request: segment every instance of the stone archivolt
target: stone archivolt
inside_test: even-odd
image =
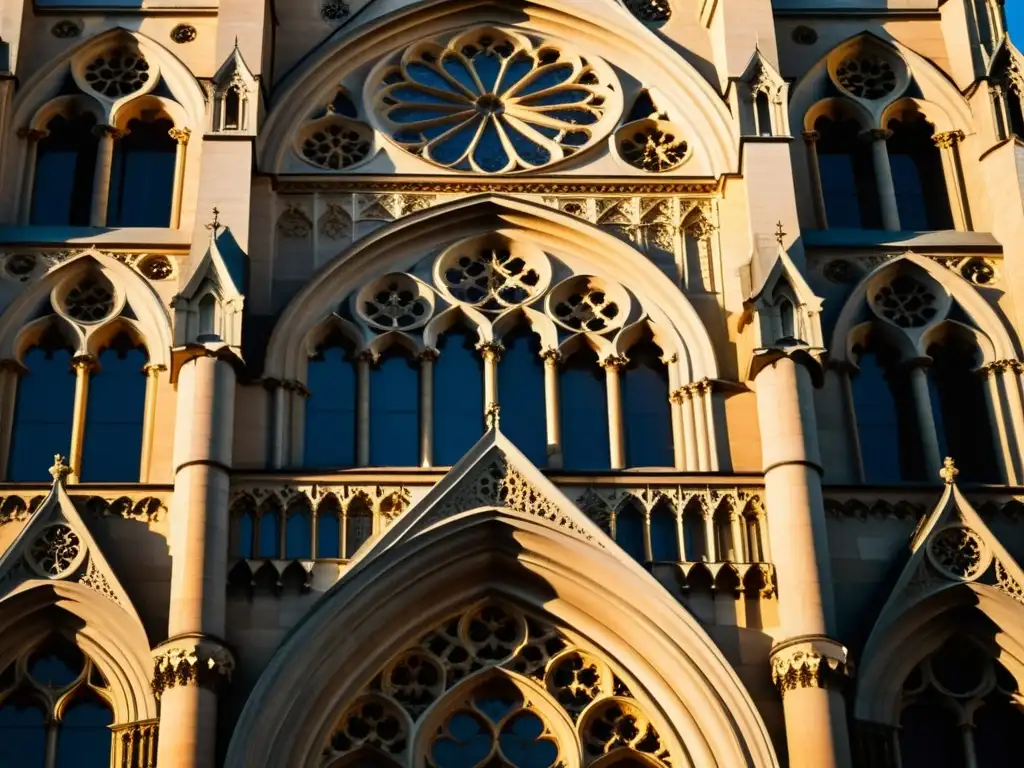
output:
[[[487,600],[447,619],[388,661],[345,709],[324,746],[322,765],[327,766],[369,747],[403,765],[421,758],[412,752],[425,751],[430,765],[436,750],[446,748],[453,717],[471,718],[488,745],[474,761],[483,765],[489,756],[506,760],[499,736],[521,717],[537,725],[532,746],[545,752],[545,764],[587,765],[613,752],[621,758],[633,753],[643,764],[672,765],[670,751],[642,705],[608,663],[587,649],[580,648],[556,627],[503,602]],[[582,746],[581,754],[569,754],[577,738]],[[495,712],[497,700],[507,704]]]

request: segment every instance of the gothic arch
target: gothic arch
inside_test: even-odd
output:
[[[225,762],[226,768],[260,768],[279,765],[314,766],[338,716],[388,660],[447,617],[481,600],[498,599],[545,618],[616,664],[633,694],[650,706],[650,716],[673,751],[673,766],[778,766],[768,735],[756,708],[726,660],[695,621],[653,578],[611,543],[589,541],[541,518],[504,509],[482,508],[449,517],[404,540],[371,543],[349,571],[279,649],[256,686],[238,722]]]
[[[618,9],[597,10],[566,0],[530,0],[513,6],[493,0],[484,4],[472,0],[419,0],[391,13],[368,20],[345,31],[282,81],[273,99],[274,105],[258,140],[259,165],[267,172],[282,173],[289,149],[294,146],[299,116],[307,117],[314,106],[330,103],[338,89],[339,79],[345,74],[367,66],[385,51],[393,51],[429,35],[459,29],[478,22],[510,25],[580,43],[612,63],[634,63],[636,73],[644,73],[644,87],[655,87],[668,103],[680,105],[680,109],[671,111],[688,130],[687,141],[704,168],[698,172],[688,165],[689,174],[720,176],[737,168],[736,129],[721,97],[696,70],[641,24],[622,24]],[[369,126],[352,120],[347,122],[365,132]]]
[[[956,301],[975,325],[974,331],[983,355],[982,365],[996,361],[1017,359],[1019,343],[1006,328],[993,307],[968,281],[930,259],[909,252],[881,265],[864,276],[848,297],[834,327],[829,348],[830,359],[841,363],[854,362],[853,347],[858,338],[858,328],[863,325],[863,310],[871,286],[878,282],[878,278],[888,272],[898,270],[901,264],[912,264],[921,269]],[[925,355],[924,347],[931,336],[923,332],[916,347],[919,354]]]
[[[577,274],[589,272],[627,287],[643,301],[652,321],[672,342],[681,383],[717,378],[717,362],[708,332],[693,307],[664,274],[628,244],[578,219],[540,205],[498,195],[486,194],[441,205],[409,216],[385,226],[360,241],[327,264],[291,301],[276,325],[268,347],[266,375],[283,380],[301,380],[309,333],[323,318],[330,316],[339,300],[376,277],[398,271],[420,259],[434,247],[487,233],[498,233],[550,252],[569,263],[583,267]]]
[[[158,710],[151,686],[152,664],[149,641],[137,614],[114,604],[110,598],[80,584],[67,581],[28,581],[0,600],[0,666],[39,642],[54,630],[63,631],[94,661],[109,682],[115,725],[156,719]]]
[[[151,364],[168,366],[172,337],[169,317],[154,289],[128,266],[95,250],[89,250],[77,255],[53,269],[33,283],[10,304],[0,317],[0,359],[17,359],[24,350],[24,333],[33,325],[32,320],[40,305],[57,286],[66,282],[82,271],[95,269],[112,284],[120,295],[118,307],[130,306],[135,319],[120,318],[118,310],[111,314],[111,318],[93,329],[89,335],[102,335],[106,326],[112,323],[130,326],[131,334],[145,342]],[[78,343],[74,354],[91,354],[90,339],[79,333],[72,333]]]

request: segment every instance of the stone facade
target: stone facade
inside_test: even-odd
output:
[[[0,765],[58,765],[77,749],[84,765],[123,768],[305,768],[355,765],[818,768],[1015,765],[1024,698],[1024,454],[1024,270],[1024,85],[1024,58],[1006,34],[1002,0],[300,0],[0,1],[0,635]],[[45,680],[41,658],[72,672]]]

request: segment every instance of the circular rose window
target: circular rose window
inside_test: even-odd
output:
[[[538,42],[509,30],[488,27],[475,29],[457,36],[421,42],[405,50],[398,60],[390,60],[376,70],[370,80],[374,88],[372,110],[383,124],[383,131],[403,148],[441,166],[464,171],[493,173],[529,170],[562,160],[599,140],[608,133],[621,113],[621,98],[613,74],[608,66],[551,42]]]

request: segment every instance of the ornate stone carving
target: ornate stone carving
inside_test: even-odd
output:
[[[625,0],[626,7],[640,20],[646,23],[662,23],[667,21],[671,18],[672,11],[670,0]]]
[[[814,688],[841,687],[852,679],[854,669],[846,648],[832,639],[821,636],[809,636],[784,642],[773,648],[770,655],[773,681],[781,694],[802,688]]]
[[[67,524],[57,523],[43,529],[29,547],[28,561],[33,570],[45,578],[54,579],[63,578],[77,568],[85,554],[80,538]]]
[[[839,85],[851,95],[870,100],[885,98],[894,92],[898,83],[897,75],[889,61],[877,55],[864,53],[858,57],[845,58],[836,68],[835,75]]]
[[[623,326],[629,314],[629,298],[621,288],[595,277],[580,276],[561,282],[552,292],[548,300],[551,315],[556,322],[571,331],[605,333]]]
[[[152,255],[140,260],[138,264],[138,268],[139,272],[152,281],[160,281],[168,279],[174,274],[174,266],[172,261],[167,256],[161,255]]]
[[[1024,585],[1019,584],[1010,574],[1003,564],[997,559],[995,563],[996,587],[1003,592],[1019,602],[1024,603]]]
[[[333,113],[329,114],[312,122],[304,129],[299,147],[299,152],[303,158],[314,165],[329,170],[341,170],[357,164],[369,156],[373,143],[373,133],[369,126],[364,123],[346,118]]]
[[[949,579],[957,581],[972,581],[982,574],[988,567],[990,559],[987,555],[987,550],[981,537],[971,529],[960,525],[953,525],[935,533],[929,540],[927,552],[931,563],[939,572]]]
[[[444,287],[455,299],[484,311],[497,312],[529,302],[546,289],[550,281],[551,269],[546,256],[542,251],[524,248],[503,239],[485,240],[472,239],[448,249],[438,260],[437,274]]]
[[[75,38],[81,35],[82,29],[80,25],[74,21],[68,19],[64,19],[55,23],[51,28],[51,33],[55,38],[62,39],[68,39]]]
[[[623,127],[618,133],[617,137],[620,154],[630,165],[651,172],[662,172],[674,169],[683,164],[689,157],[689,144],[681,135],[679,127],[667,122],[658,120],[645,120],[639,123],[633,123]]]
[[[194,41],[197,37],[197,31],[195,27],[190,24],[186,24],[182,23],[175,26],[170,33],[170,37],[172,41],[178,44],[186,44]]]
[[[334,22],[342,21],[348,18],[350,14],[350,8],[347,2],[343,0],[328,0],[321,5],[321,16],[325,21]]]
[[[296,206],[289,206],[282,214],[278,221],[278,230],[283,237],[288,238],[300,239],[309,236],[312,230],[312,222],[302,209]]]
[[[197,686],[219,691],[229,682],[235,667],[235,661],[230,651],[220,642],[212,638],[196,636],[184,636],[179,638],[174,638],[157,647],[153,652],[154,670],[152,685],[153,692],[159,698],[166,690],[180,686]]]
[[[347,211],[340,205],[333,203],[329,203],[326,210],[319,220],[319,231],[321,235],[333,240],[338,240],[350,237],[352,228],[351,218]]]
[[[117,47],[99,54],[85,67],[84,79],[94,91],[112,99],[118,99],[141,90],[150,79],[149,64],[141,52],[136,49],[125,47]]]
[[[873,305],[882,316],[902,328],[917,328],[925,326],[935,318],[938,312],[936,295],[930,286],[905,273],[899,273],[889,283],[880,287],[873,299]]]
[[[114,309],[114,289],[106,279],[94,274],[89,273],[66,292],[62,298],[63,309],[71,317],[83,323],[96,323],[108,317]]]
[[[430,320],[434,309],[434,294],[416,279],[404,274],[392,274],[382,278],[361,291],[356,300],[356,312],[365,322],[376,330],[384,331],[401,330],[406,331],[421,327]]]
[[[121,601],[116,592],[104,575],[97,566],[94,560],[90,557],[88,565],[84,573],[80,579],[80,583],[103,595],[119,605],[121,605]]]

